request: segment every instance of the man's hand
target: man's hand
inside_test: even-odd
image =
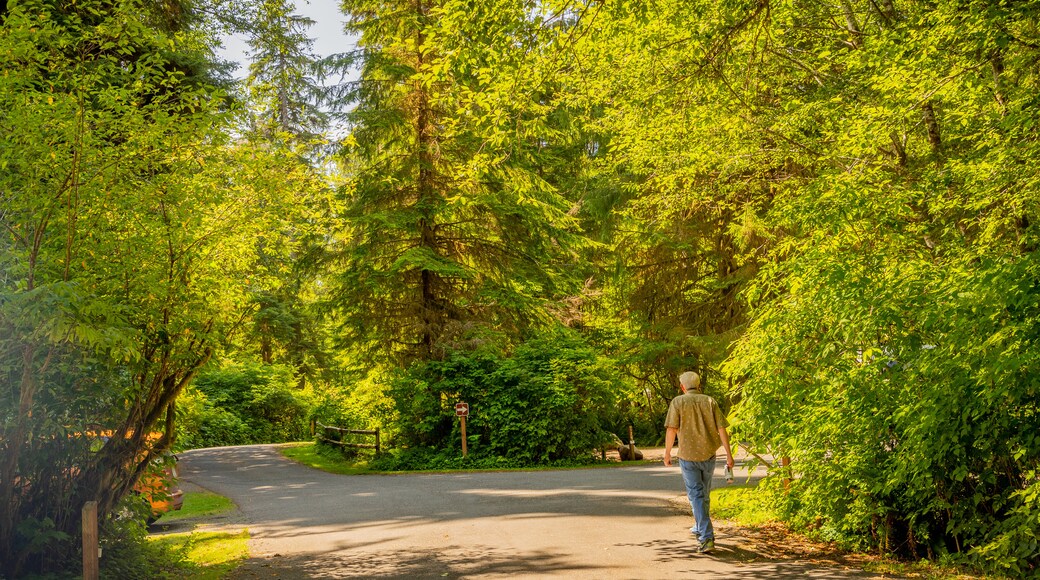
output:
[[[669,468],[672,464],[671,459],[671,455],[670,451],[666,451],[664,454],[663,461],[665,466],[669,466]]]
[[[725,427],[720,427],[718,430],[719,435],[727,457],[727,465],[731,470],[734,466],[734,461],[729,439],[728,433]]]

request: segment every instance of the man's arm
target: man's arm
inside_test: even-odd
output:
[[[725,427],[720,427],[718,431],[723,446],[727,455],[727,466],[732,469],[734,466],[734,460],[730,445],[728,434]],[[666,465],[667,463],[668,454],[666,447]]]
[[[664,456],[663,460],[665,466],[671,466],[671,451],[676,439],[677,428],[667,427],[666,432]],[[728,450],[728,443],[727,448]]]

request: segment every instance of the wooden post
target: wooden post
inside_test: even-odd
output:
[[[467,455],[467,446],[466,423],[466,415],[460,416],[461,428],[461,433],[462,453],[464,457]]]
[[[628,429],[629,433],[629,442],[630,460],[636,460],[634,442],[633,427],[630,425]]]
[[[87,501],[82,509],[82,542],[83,576],[84,580],[99,580],[99,546],[97,512],[97,501]]]
[[[380,452],[380,428],[376,426],[375,433],[375,440],[376,438],[375,447],[375,453],[378,455]]]

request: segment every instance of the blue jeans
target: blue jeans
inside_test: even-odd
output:
[[[690,461],[679,459],[679,464],[695,520],[695,528],[698,538],[702,542],[714,539],[714,532],[709,513],[710,507],[710,490],[717,460],[713,457],[705,461]]]

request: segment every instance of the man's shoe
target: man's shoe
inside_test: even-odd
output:
[[[715,548],[715,544],[713,540],[708,540],[701,543],[698,549],[698,553],[708,553],[712,552]]]

